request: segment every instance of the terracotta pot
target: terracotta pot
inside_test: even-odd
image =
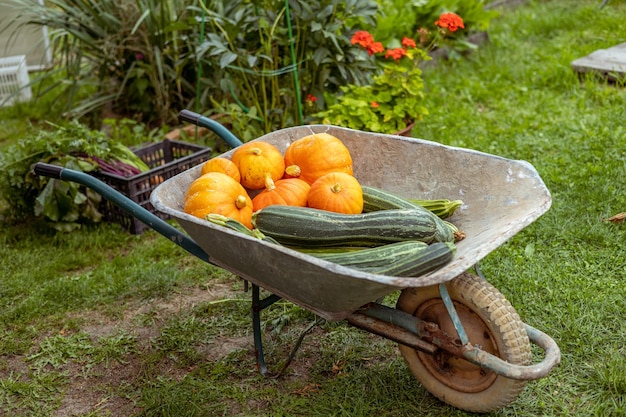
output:
[[[412,122],[408,124],[405,128],[393,134],[406,137],[412,137],[412,130],[415,125],[415,123],[413,120]]]

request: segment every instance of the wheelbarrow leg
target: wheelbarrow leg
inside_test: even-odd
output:
[[[256,285],[252,283],[252,316],[253,334],[256,354],[257,366],[261,374],[265,376],[267,373],[267,367],[264,359],[260,312],[282,298],[274,294],[273,294],[263,299],[260,298],[260,288]]]
[[[252,283],[252,316],[253,334],[257,364],[258,369],[263,376],[268,376],[268,369],[264,357],[260,315],[261,311],[281,299],[282,297],[272,294],[262,300],[260,297],[260,287]],[[295,345],[292,349],[286,361],[279,372],[272,376],[276,377],[280,376],[288,367],[302,343],[305,336],[311,332],[313,328],[323,322],[324,320],[318,317],[310,326],[301,333]],[[248,281],[245,281],[245,292],[248,288]]]

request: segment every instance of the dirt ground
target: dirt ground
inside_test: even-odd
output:
[[[121,363],[117,361],[102,362],[87,368],[80,363],[68,362],[59,370],[67,375],[66,384],[59,388],[61,398],[60,404],[53,417],[66,417],[82,415],[96,412],[113,417],[128,417],[141,411],[131,398],[124,398],[119,395],[118,387],[132,387],[145,377],[145,370],[141,360],[132,360],[152,348],[150,342],[160,334],[160,325],[169,315],[192,308],[199,303],[233,297],[235,293],[229,284],[216,284],[209,290],[197,288],[189,290],[165,300],[143,301],[124,306],[119,319],[113,319],[98,312],[80,312],[80,322],[84,323],[79,330],[87,334],[94,340],[112,335],[121,331],[131,334],[136,338],[138,354],[131,354]],[[255,356],[252,335],[246,337],[217,339],[204,353],[207,361],[216,361],[234,351],[248,350],[250,355]],[[25,379],[29,374],[29,364],[22,355],[6,359],[0,370],[0,376],[4,378],[19,375]],[[156,372],[169,378],[182,378],[188,371],[165,359],[159,362]],[[151,325],[137,326],[137,318],[148,313],[157,319]]]

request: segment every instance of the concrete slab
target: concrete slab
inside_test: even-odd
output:
[[[586,56],[572,61],[571,65],[574,70],[581,73],[589,72],[593,71],[609,78],[620,78],[626,76],[626,42],[610,48],[597,50]]]

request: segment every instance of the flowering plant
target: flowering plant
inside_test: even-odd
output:
[[[335,98],[326,96],[326,102],[330,104],[325,110],[316,114],[322,123],[381,133],[399,133],[429,113],[423,105],[425,90],[420,66],[422,62],[431,59],[428,52],[438,45],[448,35],[464,27],[463,19],[453,13],[443,13],[435,23],[437,30],[432,31],[422,28],[418,31],[417,41],[408,37],[403,38],[399,47],[385,48],[380,42],[376,42],[368,31],[356,31],[350,42],[362,48],[373,58],[383,57],[383,61],[377,61],[379,71],[373,75],[370,83],[365,85],[351,84],[341,87],[342,94]]]

